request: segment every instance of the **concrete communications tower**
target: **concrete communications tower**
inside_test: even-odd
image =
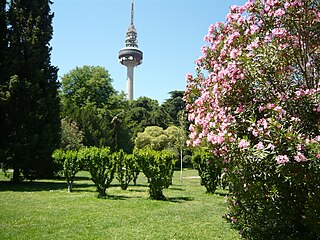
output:
[[[134,0],[132,0],[131,13],[131,21],[130,25],[126,34],[125,47],[119,51],[119,62],[123,65],[127,67],[127,79],[126,92],[128,100],[133,100],[133,84],[134,68],[142,63],[143,55],[142,51],[138,48],[137,41],[137,33],[133,23],[134,13]]]

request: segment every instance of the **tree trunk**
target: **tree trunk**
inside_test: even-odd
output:
[[[102,187],[98,189],[98,198],[103,198],[107,196],[106,192],[106,188]]]
[[[68,192],[72,192],[72,182],[67,182],[68,188]]]
[[[155,187],[150,186],[150,198],[154,200],[163,200],[165,199],[165,195],[164,197],[162,190],[158,189]]]
[[[18,167],[14,166],[13,170],[13,174],[12,181],[15,182],[20,182],[21,181],[20,176],[20,169]]]

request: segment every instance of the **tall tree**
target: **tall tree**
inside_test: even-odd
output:
[[[8,134],[7,138],[8,148],[8,156],[11,160],[10,165],[14,169],[13,180],[16,181],[20,180],[20,172],[26,178],[31,179],[46,176],[52,174],[52,161],[51,154],[58,144],[60,131],[59,106],[57,72],[57,68],[51,65],[50,58],[51,47],[49,43],[53,34],[52,21],[53,15],[50,10],[51,1],[47,0],[11,0],[9,4],[8,13],[9,47],[8,68],[10,76],[6,81],[10,95],[8,103]]]
[[[133,129],[133,134],[135,138],[138,132],[143,132],[147,126],[158,126],[162,128],[167,128],[169,121],[168,119],[170,118],[160,107],[158,101],[147,97],[139,97],[138,99],[130,102],[130,113],[129,113],[131,120],[131,129]]]
[[[8,38],[7,19],[6,5],[7,6],[6,0],[0,0],[0,78],[1,82],[0,83],[3,84],[4,82],[6,69],[5,62],[6,64],[5,58],[7,54],[8,48]]]
[[[7,128],[5,118],[6,120],[6,113],[7,93],[6,79],[8,78],[6,68],[7,70],[6,62],[6,58],[8,50],[8,38],[7,19],[6,4],[6,0],[0,0],[0,162],[5,162],[4,156],[5,150],[5,145],[6,141],[5,141],[7,133],[6,132]]]
[[[74,121],[78,124],[79,128],[84,134],[83,144],[87,146],[93,146],[100,147],[109,146],[113,150],[124,147],[122,143],[122,137],[125,137],[125,120],[122,113],[127,105],[124,95],[118,94],[112,85],[112,80],[109,73],[105,68],[97,66],[85,66],[81,67],[77,67],[62,77],[61,101],[62,103],[62,115],[70,121]]]
[[[185,108],[185,103],[183,99],[184,95],[184,91],[180,91],[176,90],[170,92],[169,91],[170,97],[170,98],[165,100],[162,104],[161,107],[162,111],[164,111],[170,118],[171,123],[175,125],[176,126],[180,126],[181,116],[182,111],[186,117]]]

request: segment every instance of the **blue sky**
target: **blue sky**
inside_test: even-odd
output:
[[[134,24],[138,33],[138,44],[144,55],[143,64],[135,68],[134,79],[134,100],[143,95],[158,100],[160,104],[169,97],[168,92],[175,90],[185,90],[185,74],[194,73],[195,61],[201,54],[200,48],[205,44],[203,39],[206,34],[210,24],[225,20],[226,15],[231,5],[243,5],[247,0],[135,0],[135,9]],[[55,0],[51,8],[55,15],[53,22],[54,32],[51,44],[53,48],[51,58],[52,64],[59,67],[59,78],[77,66],[89,65],[105,67],[109,72],[113,80],[113,85],[116,90],[125,92],[126,84],[126,68],[118,63],[118,52],[124,45],[125,37],[130,21],[131,0]]]

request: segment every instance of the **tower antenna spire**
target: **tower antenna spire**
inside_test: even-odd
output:
[[[134,15],[134,0],[132,0],[131,13],[131,25],[133,25]]]
[[[131,21],[130,25],[126,34],[125,45],[125,47],[119,51],[119,62],[123,65],[127,67],[127,88],[126,92],[128,100],[133,100],[133,86],[134,68],[142,63],[143,56],[143,52],[138,48],[137,39],[137,33],[133,24],[134,18],[134,0],[132,0],[131,11]]]

